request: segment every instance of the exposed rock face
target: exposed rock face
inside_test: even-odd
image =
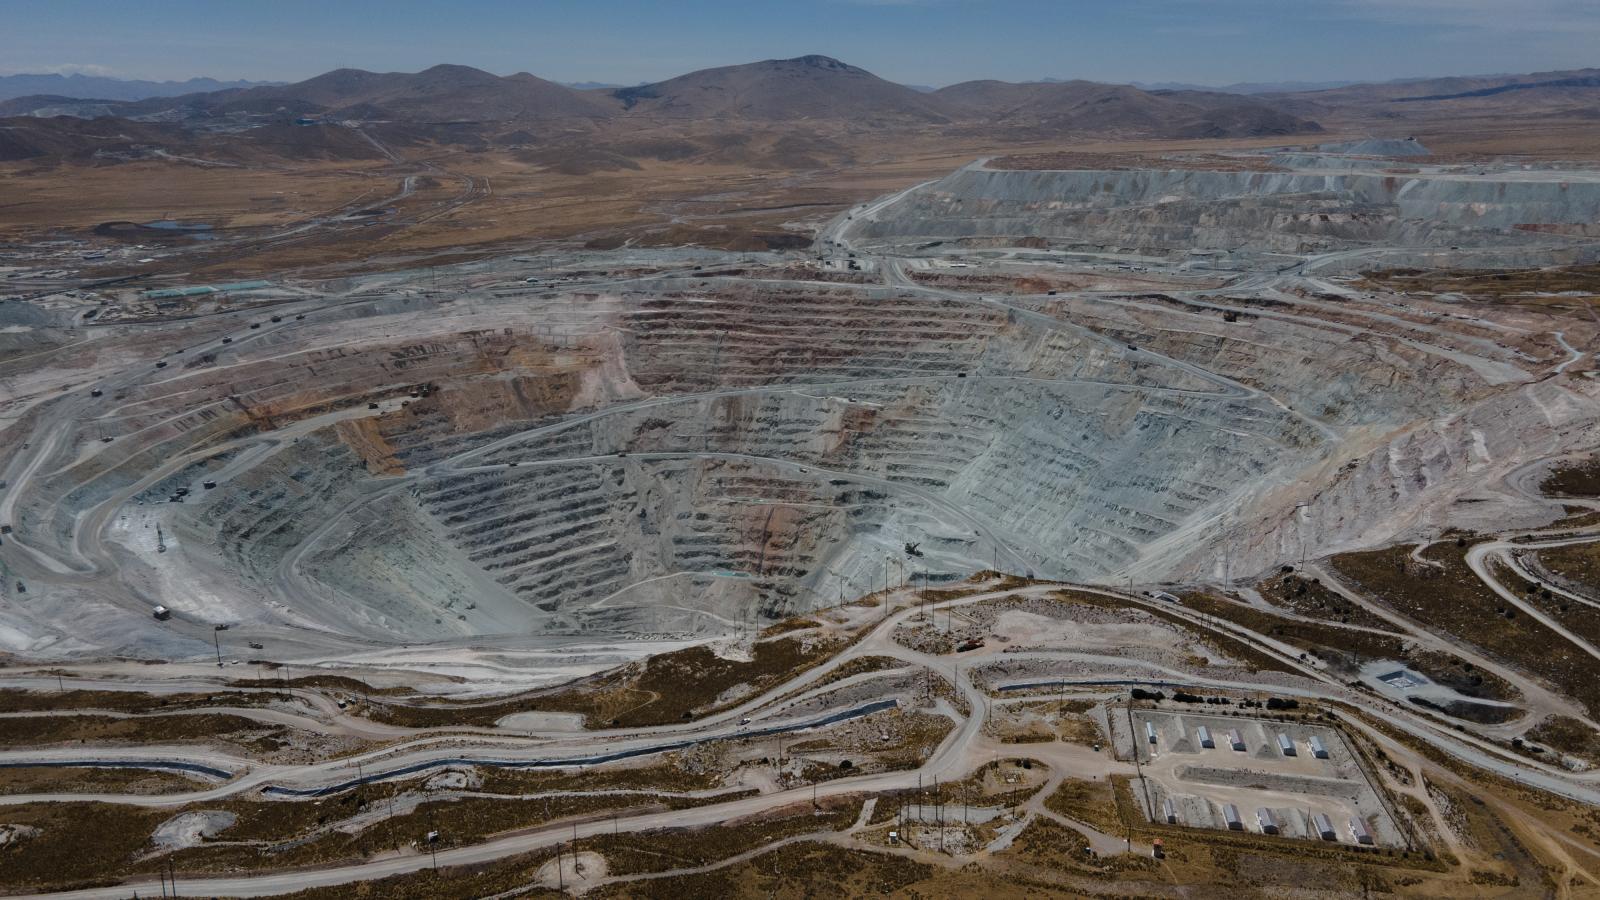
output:
[[[1430,155],[1430,151],[1414,138],[1399,139],[1395,138],[1369,138],[1360,140],[1320,144],[1316,149],[1326,154],[1397,158],[1425,156]]]
[[[179,611],[244,619],[282,607],[345,634],[406,639],[545,630],[715,631],[856,596],[920,570],[952,576],[991,566],[1077,580],[1219,576],[1224,543],[1235,575],[1261,570],[1310,547],[1354,546],[1432,524],[1485,477],[1593,435],[1594,400],[1582,385],[1517,385],[1519,350],[1421,317],[1398,318],[1377,335],[1359,306],[1266,305],[1229,324],[1210,301],[1100,295],[1020,300],[1013,306],[858,287],[801,289],[735,284],[593,298],[573,327],[592,336],[565,342],[482,327],[502,316],[570,306],[526,297],[447,324],[473,338],[450,338],[432,311],[388,312],[366,327],[369,334],[410,333],[406,342],[349,353],[279,347],[239,353],[233,384],[257,384],[247,403],[282,430],[317,410],[364,409],[366,397],[427,384],[425,396],[315,428],[292,442],[257,443],[265,417],[231,412],[187,430],[145,429],[58,475],[67,502],[28,508],[69,546],[75,515],[124,490],[170,543],[159,556],[128,532],[111,535],[130,559],[158,562],[169,584],[212,584],[210,607],[177,597]],[[372,385],[336,404],[311,397],[288,373],[337,365],[345,387]],[[166,403],[189,403],[212,378],[200,368],[145,396],[154,424]],[[230,449],[137,490],[138,480],[188,445]],[[1550,515],[1524,498],[1503,497],[1472,508],[1497,517]],[[179,486],[210,477],[221,483],[172,506],[161,502]],[[906,559],[905,543],[919,543],[923,557]]]
[[[858,229],[866,240],[901,245],[930,240],[993,241],[1035,237],[1068,248],[1120,249],[1159,255],[1180,255],[1193,250],[1289,253],[1325,253],[1372,248],[1483,248],[1500,258],[1522,252],[1592,259],[1594,248],[1574,246],[1581,239],[1593,240],[1600,217],[1600,176],[1518,171],[1484,175],[1450,171],[1395,175],[1379,171],[1273,172],[1173,170],[1045,171],[992,170],[978,162],[908,194]]]
[[[237,822],[237,814],[228,811],[200,810],[181,814],[160,824],[151,836],[151,843],[161,851],[179,850],[198,846],[206,840],[213,838]]]
[[[554,633],[725,634],[767,619],[836,603],[926,573],[937,581],[988,568],[1087,581],[1240,578],[1301,557],[1459,528],[1544,524],[1563,511],[1506,480],[1532,461],[1600,445],[1600,380],[1590,374],[1596,323],[1544,302],[1500,306],[1394,295],[1308,269],[1414,240],[1418,252],[1465,255],[1437,242],[1526,239],[1519,252],[1559,260],[1570,237],[1515,228],[1531,218],[1580,228],[1600,196],[1584,177],[1529,172],[1497,182],[1441,174],[1409,179],[1372,172],[1001,172],[972,167],[842,221],[895,255],[870,258],[861,284],[795,278],[795,258],[742,277],[691,269],[564,292],[489,275],[459,296],[340,286],[353,294],[310,319],[231,344],[185,332],[158,371],[148,330],[102,339],[81,363],[98,377],[149,369],[95,397],[59,389],[85,376],[59,360],[17,382],[0,447],[40,451],[0,502],[19,539],[43,556],[18,571],[34,581],[25,601],[0,590],[2,646],[157,655],[183,652],[181,639],[128,628],[157,600],[184,620],[318,631],[376,644]],[[1147,252],[1182,253],[1190,240],[1227,245],[1235,268],[1196,277],[1173,265],[1118,290],[1118,263],[1095,262],[1095,290],[1053,289],[1056,255],[984,249],[944,260],[944,234],[1001,244],[1026,239],[1057,245],[1108,235]],[[1276,257],[1277,248],[1311,241],[1331,256]]]

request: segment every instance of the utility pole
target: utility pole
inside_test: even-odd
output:
[[[1300,570],[1304,570],[1306,564],[1305,521],[1307,517],[1306,513],[1309,507],[1309,502],[1301,502],[1296,504],[1297,522],[1296,530],[1299,538],[1300,550]]]
[[[61,674],[58,671],[57,675],[58,681],[58,692],[64,692],[64,685]]]
[[[1227,532],[1227,519],[1225,514],[1223,520],[1223,533],[1224,590],[1227,591],[1231,590],[1231,544]]]
[[[216,651],[217,664],[219,668],[223,667],[223,662],[220,653],[220,645],[219,632],[214,628],[213,634],[214,640],[214,644]]]
[[[890,559],[886,555],[884,568],[885,576],[884,606],[883,613],[886,620],[889,614],[890,602],[890,576],[889,572],[890,566]]]
[[[435,814],[433,809],[430,805],[429,812],[429,829],[428,842],[432,859],[432,867],[435,873],[437,873],[437,852],[436,847],[438,838],[438,834],[435,819]]]

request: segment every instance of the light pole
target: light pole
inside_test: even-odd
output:
[[[429,812],[429,831],[426,837],[432,858],[432,867],[434,872],[437,873],[437,854],[436,847],[438,839],[438,833],[434,814],[434,810],[430,805]]]

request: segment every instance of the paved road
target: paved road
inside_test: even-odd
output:
[[[894,629],[924,613],[914,605],[886,617],[846,653],[763,695],[764,701],[816,682],[839,665],[866,655],[886,655],[931,670],[954,685],[969,710],[978,714],[957,715],[957,726],[919,770],[876,774],[826,783],[816,789],[820,796],[904,789],[922,781],[957,779],[996,755],[1031,755],[1052,766],[1054,771],[1079,777],[1097,777],[1127,768],[1087,749],[1069,744],[1020,745],[995,743],[981,733],[989,699],[966,677],[972,662],[965,657],[934,657],[899,645],[892,639]],[[1265,688],[1275,693],[1312,698],[1332,696],[1467,761],[1586,802],[1600,803],[1600,793],[1575,779],[1560,778],[1449,733],[1397,706],[1338,686],[1312,667],[1299,667],[1314,682],[1303,687],[1277,685]],[[431,864],[426,856],[404,855],[323,870],[189,880],[179,885],[185,894],[255,896],[370,879],[419,870]],[[813,791],[803,787],[686,811],[645,814],[578,826],[579,838],[611,829],[632,830],[714,823],[809,800]],[[440,853],[440,865],[484,862],[550,845],[571,836],[569,827],[561,824]],[[320,794],[332,769],[325,767],[255,770],[243,780],[256,787],[273,778],[312,781],[307,790]],[[1092,589],[1105,595],[1174,612],[1200,626],[1248,635],[1249,631],[1217,623],[1181,607],[1111,591]],[[942,610],[1008,596],[1048,594],[1052,586],[1031,587],[987,592],[931,605],[931,609]],[[539,754],[570,752],[569,747],[592,747],[603,735],[547,735]],[[1200,678],[1170,671],[1174,683],[1200,687],[1263,689],[1261,683]],[[392,764],[414,765],[441,760],[444,750],[421,751],[426,760],[404,750],[389,756]],[[121,897],[137,885],[129,885],[52,895],[62,897]],[[1056,655],[1043,652],[1007,656],[1048,661]],[[184,801],[157,797],[140,801],[153,806]],[[1128,680],[1148,684],[1162,682],[1158,678]],[[681,746],[684,741],[669,741],[655,746]],[[738,736],[738,730],[727,730],[720,736]],[[1268,653],[1280,652],[1266,642]],[[643,744],[632,749],[649,753]],[[455,759],[465,759],[456,748]]]

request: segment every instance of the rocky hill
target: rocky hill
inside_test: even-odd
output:
[[[814,55],[785,60],[775,60],[702,70],[661,82],[617,90],[612,95],[622,102],[628,113],[698,120],[727,117],[758,120],[837,119],[878,122],[945,122],[948,118],[936,100],[911,88],[881,79],[869,72],[825,56]]]
[[[953,85],[935,92],[934,98],[959,118],[1052,134],[1116,134],[1147,137],[1238,137],[1316,132],[1321,126],[1280,110],[1267,100],[1217,92],[1185,91],[1148,92],[1129,86],[1080,81],[1053,83],[1011,83],[996,81],[975,81]]]
[[[341,68],[298,83],[124,101],[88,100],[53,94],[16,98],[0,103],[0,115],[171,121],[212,128],[220,118],[247,124],[262,121],[353,120],[431,125],[471,123],[580,122],[674,123],[719,126],[742,122],[826,122],[855,130],[936,127],[996,127],[1030,136],[1069,135],[1195,137],[1304,133],[1317,131],[1317,124],[1278,109],[1269,100],[1209,92],[1147,92],[1134,87],[1083,82],[1015,84],[994,81],[970,82],[930,93],[887,81],[865,70],[825,56],[814,55],[701,70],[656,83],[616,89],[578,90],[524,73],[503,77],[462,65],[439,65],[417,73],[380,73]]]

